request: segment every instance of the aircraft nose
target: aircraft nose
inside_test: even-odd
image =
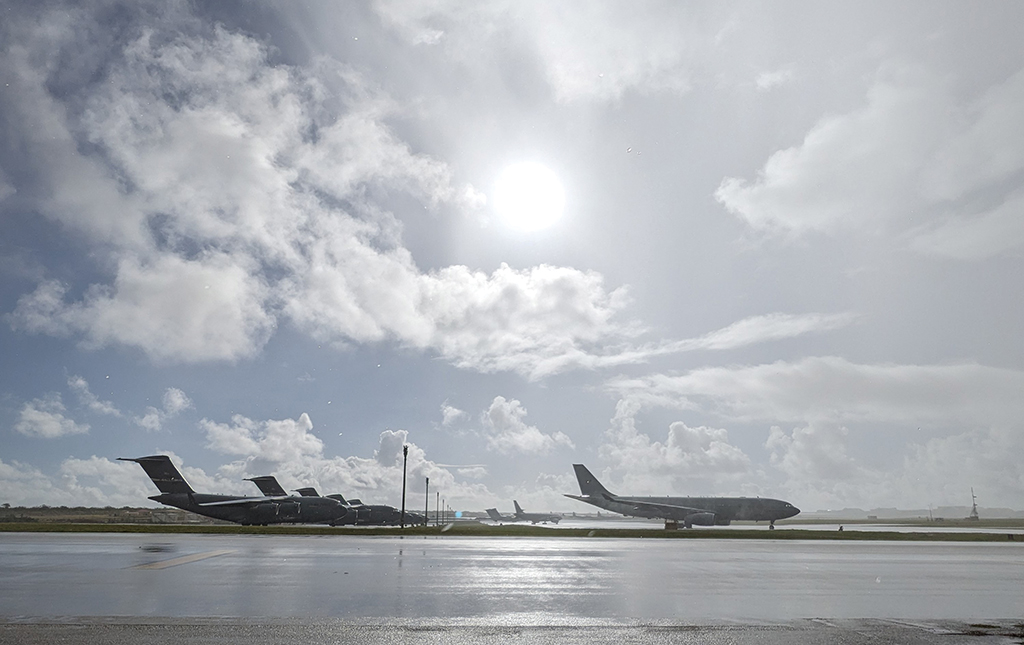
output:
[[[797,507],[790,505],[789,513],[788,517],[792,517],[800,513],[801,511]]]

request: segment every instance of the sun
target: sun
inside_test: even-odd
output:
[[[557,175],[544,165],[534,162],[521,162],[506,167],[499,176],[495,186],[494,201],[496,211],[510,228],[526,232],[539,230],[549,227],[561,217],[565,204],[565,194]]]

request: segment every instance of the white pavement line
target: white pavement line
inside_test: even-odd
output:
[[[235,550],[218,550],[173,558],[168,560],[138,565],[130,568],[134,569],[158,570],[203,560],[232,553]]]

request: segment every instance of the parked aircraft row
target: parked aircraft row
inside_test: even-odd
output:
[[[347,500],[339,494],[322,497],[312,488],[297,489],[298,496],[289,495],[273,476],[250,478],[264,494],[259,497],[237,496],[196,493],[165,454],[138,458],[119,458],[119,460],[139,463],[162,494],[148,498],[160,503],[209,517],[247,525],[262,525],[286,523],[305,523],[339,525],[396,525],[401,522],[402,512],[393,507],[382,505],[365,505],[358,499]],[[421,524],[426,521],[422,515],[405,511],[405,523]]]
[[[392,506],[363,504],[359,499],[345,499],[340,493],[321,497],[316,489],[309,487],[296,490],[298,496],[290,495],[272,475],[250,478],[263,494],[259,497],[219,495],[195,492],[165,454],[122,460],[139,463],[162,494],[148,498],[160,503],[210,517],[248,525],[262,525],[282,523],[320,523],[333,525],[396,525],[402,521],[402,512]],[[767,521],[771,530],[776,520],[793,517],[801,511],[784,500],[754,497],[637,497],[616,495],[607,490],[583,464],[573,464],[582,495],[566,496],[622,515],[666,520],[666,528],[701,526],[728,525],[734,520]],[[514,516],[503,516],[495,508],[487,509],[489,517],[497,523],[528,521],[557,523],[561,518],[558,514],[526,513],[514,499]],[[425,516],[406,511],[404,515],[405,523],[425,524]]]

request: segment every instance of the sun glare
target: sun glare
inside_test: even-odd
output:
[[[543,165],[533,162],[525,162],[511,165],[505,168],[497,180],[494,197],[496,211],[509,227],[523,231],[534,231],[546,228],[558,220],[562,213],[565,203],[564,191],[555,173]]]

